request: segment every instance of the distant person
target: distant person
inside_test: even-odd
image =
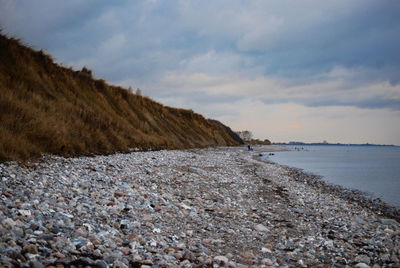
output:
[[[253,151],[252,147],[250,146],[252,145],[248,145],[248,151]]]

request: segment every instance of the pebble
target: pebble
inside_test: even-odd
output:
[[[22,249],[26,252],[32,254],[39,254],[39,252],[36,246],[37,245],[30,244],[26,246]]]
[[[262,259],[261,263],[262,261],[262,264],[269,266],[272,266],[273,264],[272,260],[267,258],[263,258],[265,259]]]
[[[258,224],[254,226],[254,229],[258,232],[268,232],[269,230],[268,228],[261,224]]]
[[[221,265],[225,265],[228,264],[229,261],[227,257],[223,256],[215,256],[214,259],[214,261]]]
[[[364,263],[359,263],[355,265],[355,267],[360,268],[370,268],[370,266]]]
[[[11,267],[17,266],[26,267],[175,267],[315,267],[323,265],[329,267],[397,267],[400,256],[400,229],[398,211],[381,204],[369,203],[357,192],[327,185],[315,176],[297,170],[258,160],[258,156],[263,150],[268,151],[271,147],[255,147],[255,152],[248,152],[245,147],[215,148],[173,151],[136,152],[103,156],[67,158],[48,155],[39,161],[26,165],[10,162],[0,164],[0,267]]]
[[[12,229],[14,228],[16,224],[13,219],[9,218],[7,218],[3,220],[2,223],[3,226],[8,229]]]

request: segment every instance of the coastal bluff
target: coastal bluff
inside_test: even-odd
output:
[[[19,40],[0,34],[0,161],[21,160],[36,158],[48,153],[65,156],[104,154],[119,152],[128,152],[134,149],[141,150],[178,149],[199,148],[213,146],[235,146],[241,143],[230,129],[222,124],[213,120],[209,120],[191,110],[168,107],[156,102],[149,98],[118,86],[109,85],[105,80],[95,78],[90,70],[85,67],[78,71],[56,64],[52,58],[41,50],[37,51],[23,44]]]

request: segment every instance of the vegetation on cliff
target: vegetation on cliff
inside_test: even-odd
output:
[[[208,120],[202,116],[190,110],[180,109],[165,106],[150,99],[120,87],[107,84],[104,80],[94,78],[90,70],[84,68],[78,71],[55,64],[51,56],[23,45],[18,40],[0,35],[0,161],[29,159],[47,153],[67,156],[89,154],[106,154],[118,151],[127,152],[134,148],[143,150],[154,149],[180,149],[213,146],[236,146],[241,142],[229,132],[225,126],[212,120]]]

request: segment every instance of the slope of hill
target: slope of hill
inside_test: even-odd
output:
[[[233,137],[226,127],[189,110],[168,107],[154,101],[149,98],[134,94],[124,88],[109,85],[103,80],[94,78],[89,70],[85,68],[78,72],[55,64],[50,56],[22,45],[18,40],[0,34],[0,161],[29,159],[45,153],[49,153],[67,156],[89,154],[106,154],[118,151],[126,152],[136,147],[142,150],[155,149],[180,149],[213,146],[231,146],[238,145],[240,141]]]

